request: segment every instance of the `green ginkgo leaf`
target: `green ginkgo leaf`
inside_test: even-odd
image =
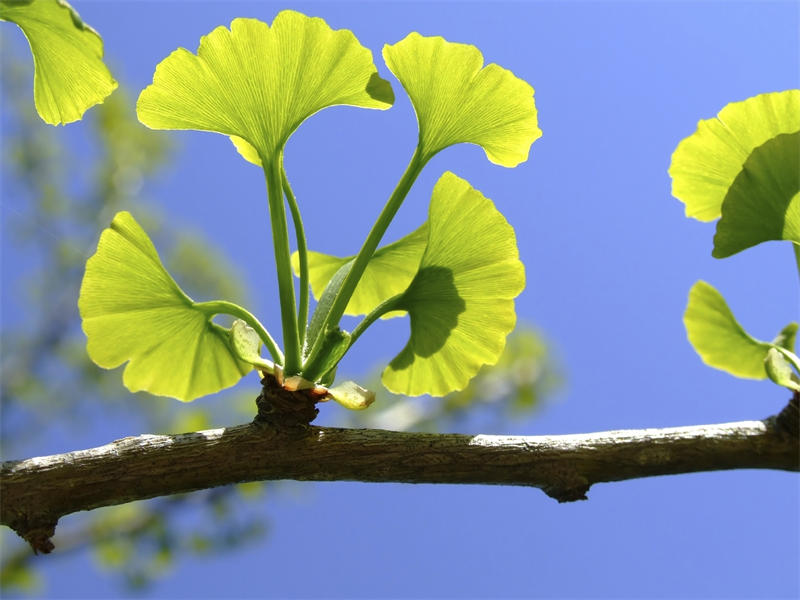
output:
[[[410,314],[411,335],[408,344],[383,372],[382,381],[391,392],[414,396],[424,394],[439,396],[464,388],[483,364],[495,364],[503,350],[506,337],[515,325],[514,298],[523,290],[525,281],[524,268],[519,260],[514,230],[492,203],[466,181],[447,171],[435,185],[429,209],[429,238],[417,274],[397,304]]]
[[[276,16],[271,27],[259,20],[238,18],[231,23],[231,28],[219,27],[202,38],[196,55],[183,48],[176,50],[158,65],[152,83],[141,93],[137,105],[139,120],[153,129],[191,129],[213,131],[229,135],[247,160],[263,162],[277,156],[294,130],[309,116],[328,106],[349,105],[379,109],[389,108],[394,99],[390,84],[379,77],[370,53],[349,30],[333,30],[320,18],[310,18],[295,11],[285,10]]]
[[[724,199],[714,241],[713,257],[724,258],[765,241],[786,239],[800,244],[800,131],[793,133],[781,134],[769,140],[754,150],[747,159]]]
[[[123,377],[124,385],[133,392],[142,390],[187,401],[231,386],[252,369],[251,365],[237,358],[231,343],[228,330],[212,322],[213,313],[189,298],[166,271],[149,237],[128,212],[119,212],[101,235],[96,253],[88,260],[78,303],[90,358],[102,368],[115,368],[128,361]]]
[[[244,321],[240,319],[236,319],[232,324],[229,332],[232,348],[235,355],[241,360],[264,372],[271,373],[275,373],[275,367],[274,363],[261,357],[260,352],[262,342],[257,332]]]
[[[795,348],[796,338],[799,326],[797,322],[792,322],[783,328],[776,337],[772,340],[772,344],[794,353]]]
[[[411,99],[419,122],[420,149],[426,158],[451,145],[464,142],[482,146],[490,162],[511,168],[527,160],[531,144],[542,135],[538,125],[532,87],[509,71],[495,64],[484,66],[482,53],[474,46],[449,42],[440,37],[424,37],[415,32],[396,44],[384,46],[383,55],[386,64],[404,87]]]
[[[702,221],[711,221],[721,216],[723,201],[754,150],[778,135],[800,131],[800,90],[789,90],[781,92],[766,93],[738,102],[730,103],[721,110],[716,118],[700,121],[695,133],[681,141],[673,154],[669,172],[672,179],[672,194],[685,203],[686,215]]]
[[[348,409],[355,410],[363,410],[369,407],[375,401],[375,392],[366,389],[351,381],[346,381],[339,385],[328,389],[328,395],[337,402]]]
[[[118,85],[103,62],[103,43],[98,33],[83,22],[77,12],[64,0],[42,0],[28,1],[0,0],[0,20],[10,21],[18,25],[29,42],[34,62],[34,101],[38,113],[45,122],[52,125],[65,124],[79,120],[88,108],[102,102]]]
[[[792,368],[792,364],[778,348],[770,348],[765,359],[765,370],[769,378],[776,384],[790,389],[794,391],[800,391],[800,379]]]
[[[428,227],[426,222],[413,232],[402,238],[377,250],[372,256],[345,311],[349,315],[365,315],[389,298],[404,291],[409,285],[417,271],[428,239]],[[320,298],[326,286],[336,272],[354,257],[338,257],[313,251],[308,253],[309,278],[314,296]],[[299,275],[299,259],[296,251],[292,256],[292,264],[295,274]],[[384,319],[405,314],[399,310],[384,314]]]
[[[703,281],[697,281],[690,290],[688,303],[684,316],[684,322],[690,342],[703,361],[708,365],[739,377],[757,379],[763,379],[767,377],[764,364],[768,352],[774,345],[751,337],[738,323],[723,297],[714,287]]]

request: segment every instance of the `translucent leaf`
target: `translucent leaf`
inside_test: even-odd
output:
[[[797,332],[799,326],[797,322],[792,322],[783,328],[779,334],[772,340],[772,344],[794,353]]]
[[[370,406],[375,400],[375,392],[366,389],[351,381],[347,381],[335,387],[328,389],[328,395],[341,405],[352,410],[363,410]]]
[[[237,359],[229,340],[229,331],[210,321],[212,316],[187,296],[165,270],[150,239],[128,212],[119,212],[101,235],[96,253],[88,260],[78,303],[90,358],[102,368],[114,368],[128,361],[123,377],[124,385],[133,392],[142,390],[187,401],[232,386],[252,367]]]
[[[415,32],[396,44],[384,46],[383,55],[387,65],[404,87],[411,99],[419,122],[421,148],[424,156],[428,157],[453,144],[464,142],[482,146],[490,162],[511,168],[527,160],[531,144],[542,135],[538,125],[532,87],[509,71],[495,64],[483,65],[483,56],[475,46],[449,42],[440,37],[424,37]]]
[[[310,354],[303,369],[303,376],[312,381],[317,381],[330,370],[334,369],[349,348],[351,338],[349,333],[337,327],[326,330],[321,344],[317,347],[317,351]]]
[[[465,387],[483,364],[495,364],[503,351],[506,337],[515,325],[514,299],[524,287],[524,268],[519,260],[514,230],[489,200],[454,173],[446,172],[435,185],[429,209],[429,239],[417,273],[399,304],[410,314],[411,335],[408,344],[383,372],[382,381],[390,391],[407,395],[430,394],[440,396]]]
[[[47,123],[52,125],[65,124],[79,120],[88,108],[102,102],[118,85],[103,62],[103,42],[97,32],[83,22],[71,6],[62,0],[39,0],[28,2],[0,0],[0,19],[16,23],[21,29],[29,42],[34,62],[34,101],[40,117]]]
[[[413,232],[397,241],[378,249],[371,258],[345,311],[349,315],[366,315],[381,303],[406,289],[417,272],[428,237],[428,226],[426,222]],[[314,296],[319,299],[334,274],[344,265],[355,257],[338,257],[312,251],[308,253],[309,277]],[[292,256],[292,264],[295,274],[299,275],[299,259],[296,251]],[[404,314],[399,311],[394,311],[383,316],[387,318]]]
[[[390,84],[379,77],[369,50],[362,46],[349,30],[333,30],[321,19],[307,17],[295,11],[285,10],[276,16],[271,27],[255,19],[235,19],[229,29],[220,26],[202,38],[196,55],[180,47],[158,65],[152,83],[140,95],[137,107],[139,119],[153,129],[191,129],[213,131],[229,135],[247,160],[270,159],[280,152],[291,134],[307,117],[328,106],[349,105],[380,109],[389,108],[394,99]]]
[[[258,333],[241,319],[237,319],[232,324],[230,331],[231,344],[235,355],[242,361],[248,363],[254,367],[273,374],[275,366],[272,362],[262,358],[259,351],[262,343]]]
[[[764,366],[764,361],[769,350],[774,345],[755,339],[747,334],[735,318],[721,294],[711,285],[703,281],[697,281],[690,290],[688,304],[684,316],[684,322],[690,342],[705,364],[743,378],[762,379],[767,376]]]
[[[796,391],[800,391],[800,379],[792,369],[791,364],[777,348],[770,348],[765,359],[765,370],[769,378],[776,384]]]
[[[789,240],[800,244],[800,131],[789,134],[782,134],[772,138],[754,150],[745,162],[724,199],[714,241],[713,257],[724,258],[765,241],[776,240]]]
[[[681,141],[673,154],[669,173],[672,178],[672,195],[685,203],[687,217],[692,217],[702,221],[710,221],[720,217],[723,200],[753,151],[778,134],[800,132],[800,89],[780,92],[763,94],[738,102],[730,103],[721,110],[716,118],[700,121],[695,133]]]

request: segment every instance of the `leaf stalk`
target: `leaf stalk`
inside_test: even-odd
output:
[[[285,359],[283,354],[275,341],[266,329],[255,316],[242,307],[233,303],[226,301],[209,301],[205,302],[193,303],[193,307],[211,316],[218,314],[226,314],[240,319],[255,330],[265,347],[276,363],[283,364]]]
[[[300,366],[300,348],[293,276],[291,268],[288,230],[282,184],[282,153],[278,153],[277,156],[263,162],[268,194],[268,199],[279,292],[283,338],[285,353],[284,371],[289,375],[298,374]]]
[[[401,308],[400,304],[404,294],[400,293],[386,300],[380,304],[367,315],[364,318],[354,329],[351,334],[348,350],[370,325],[378,319],[388,313]]]
[[[368,235],[335,297],[319,329],[319,334],[315,340],[308,340],[313,346],[310,355],[315,351],[324,338],[324,332],[338,325],[353,294],[357,285],[378,245],[405,198],[430,157],[425,156],[418,145],[405,171]]]
[[[798,276],[800,276],[800,244],[796,243],[797,242],[792,242],[796,264],[798,272]]]
[[[291,212],[296,239],[299,262],[300,279],[298,321],[298,336],[301,343],[305,338],[308,319],[309,295],[309,280],[307,246],[303,225],[297,201],[289,182],[285,170],[281,164],[282,187]]]

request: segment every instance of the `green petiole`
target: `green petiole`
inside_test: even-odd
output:
[[[300,369],[300,347],[296,309],[294,283],[290,260],[290,251],[282,182],[282,153],[263,164],[268,192],[268,199],[279,291],[283,339],[285,350],[284,371],[289,375],[298,374]]]
[[[288,180],[285,170],[281,165],[282,187],[288,203],[292,217],[297,243],[300,272],[300,283],[298,317],[298,335],[301,345],[305,337],[308,319],[309,293],[309,280],[308,267],[307,244],[302,221],[297,202]]]
[[[401,303],[404,294],[398,294],[381,303],[367,315],[358,324],[351,333],[348,348],[352,347],[355,342],[373,322],[389,312],[402,309]]]
[[[792,242],[792,244],[794,252],[795,259],[798,271],[798,275],[800,276],[800,244],[796,243],[797,242]]]
[[[202,311],[207,315],[212,316],[218,314],[226,314],[240,319],[255,330],[267,350],[277,364],[284,364],[284,356],[277,344],[266,329],[255,316],[242,307],[227,301],[209,301],[205,302],[193,303],[193,307]]]
[[[312,346],[309,355],[314,354],[324,338],[324,333],[329,329],[337,327],[364,271],[388,227],[421,171],[431,156],[423,156],[418,145],[404,173],[371,230],[358,254],[352,262],[352,266],[340,286],[320,327],[315,340],[308,340]],[[366,324],[359,333],[364,331]]]

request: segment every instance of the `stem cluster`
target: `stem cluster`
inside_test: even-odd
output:
[[[338,329],[340,321],[371,258],[400,207],[430,156],[424,156],[418,146],[400,180],[376,221],[357,255],[330,282],[309,323],[309,295],[310,283],[308,261],[308,247],[298,204],[284,168],[282,153],[271,159],[263,161],[267,192],[280,301],[284,354],[266,329],[253,315],[237,306],[224,302],[209,302],[196,305],[214,314],[223,313],[240,318],[256,331],[275,362],[281,366],[285,375],[298,375],[311,380],[325,379],[335,367],[330,367],[320,374],[320,358],[335,350],[330,345],[337,344],[339,357],[364,333],[365,329],[383,315],[398,308],[402,295],[395,296],[379,305],[358,324],[351,335]],[[291,215],[299,261],[299,292],[296,296],[292,273],[288,223],[286,212],[287,203]]]

